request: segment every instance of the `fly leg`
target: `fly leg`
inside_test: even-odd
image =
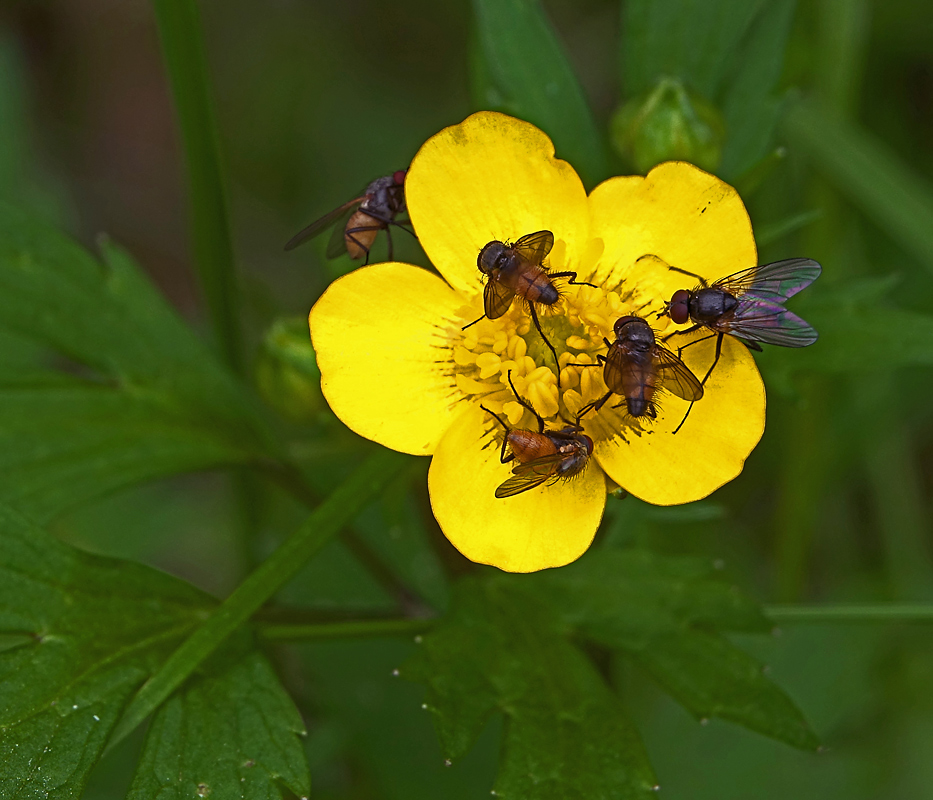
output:
[[[533,303],[529,301],[527,304],[534,324],[540,336],[554,357],[557,374],[557,387],[559,391],[561,387],[560,378],[560,368],[558,358],[556,351],[550,342],[544,334],[542,329]]]
[[[483,314],[482,316],[470,323],[462,327],[461,330],[465,330],[474,325],[485,318],[486,318],[486,314]]]
[[[366,253],[364,265],[368,265],[370,256],[371,248],[365,245],[356,238],[353,234],[368,231],[377,231],[381,230],[385,227],[381,225],[373,225],[369,226],[359,226],[346,230],[344,234],[346,238],[351,240],[354,244]]]
[[[506,433],[506,435],[503,441],[500,453],[500,462],[504,464],[509,462],[514,459],[514,454],[506,454],[506,448],[508,440],[508,434],[510,430],[508,426],[498,415],[481,405],[480,408],[488,413],[502,425]]]
[[[590,403],[579,410],[577,417],[577,421],[592,410],[594,410],[598,413],[606,402],[610,399],[614,392],[610,391],[598,400]]]
[[[576,418],[578,426],[581,418],[595,408],[597,413],[613,393],[610,391],[607,395],[582,407],[578,412]],[[597,360],[597,364],[588,364],[568,363],[567,366],[588,367],[602,367],[606,361],[606,357],[600,354],[596,356]],[[612,345],[604,338],[607,347]]]
[[[704,377],[699,383],[704,386],[718,362],[721,355],[722,342],[724,337],[724,333],[718,332],[717,337],[714,361]],[[685,422],[691,411],[693,406],[696,401],[692,400],[684,417],[673,432],[674,435],[679,431]],[[704,341],[711,337],[705,337],[695,341]],[[694,344],[697,342],[692,342],[689,344]]]
[[[408,218],[403,220],[390,220],[387,224],[396,226],[407,232],[411,235],[417,240],[417,233],[416,235],[412,227],[407,226],[411,226],[411,222]]]
[[[668,269],[697,279],[702,287],[703,288],[708,288],[709,285],[705,279],[699,275],[680,268],[674,266],[668,265]]]
[[[573,271],[567,271],[565,272],[548,273],[548,278],[568,278],[568,284],[575,285],[586,285],[595,288],[600,288],[591,283],[583,281],[576,281],[577,273]]]
[[[661,339],[662,343],[668,340],[677,335],[683,335],[691,333],[701,329],[705,326],[701,324],[696,324],[691,327],[687,329],[683,330],[675,331],[667,335]]]
[[[533,407],[530,403],[523,398],[521,396],[515,388],[511,378],[511,370],[509,370],[507,374],[507,380],[518,402],[532,413],[536,417],[538,425],[538,433],[544,433],[544,420]]]

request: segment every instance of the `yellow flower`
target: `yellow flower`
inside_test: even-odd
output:
[[[585,470],[576,477],[499,500],[494,489],[510,476],[510,465],[500,464],[501,428],[479,404],[507,419],[514,427],[536,430],[534,418],[517,402],[506,377],[546,420],[549,430],[561,428],[584,405],[606,393],[601,369],[573,366],[597,361],[618,317],[634,313],[647,319],[660,337],[676,329],[668,318],[654,318],[677,288],[691,288],[694,281],[668,269],[670,264],[712,280],[758,263],[748,214],[734,189],[690,164],[675,162],[660,165],[645,177],[612,177],[588,196],[571,165],[555,158],[551,140],[532,125],[498,113],[480,112],[430,138],[416,156],[406,177],[406,203],[422,246],[442,277],[408,264],[386,263],[363,267],[334,282],[310,312],[310,329],[321,373],[323,394],[338,417],[360,435],[402,452],[433,456],[428,482],[433,511],[445,535],[467,558],[517,573],[568,564],[587,550],[602,517],[609,479],[645,501],[665,505],[696,501],[737,476],[763,432],[765,400],[761,379],[748,349],[726,336],[721,359],[681,431],[673,435],[689,404],[662,391],[657,419],[649,424],[612,409],[619,397],[582,421],[596,448]],[[483,276],[477,268],[477,254],[491,240],[512,240],[539,230],[552,230],[556,241],[547,261],[551,271],[571,270],[600,288],[560,284],[562,298],[551,308],[539,307],[540,324],[559,355],[562,389],[557,388],[555,365],[520,298],[503,317],[461,328],[482,315]],[[684,362],[701,378],[713,361],[713,339],[684,350]],[[669,341],[682,345],[700,333]]]

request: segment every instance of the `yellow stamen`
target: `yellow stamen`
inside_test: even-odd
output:
[[[557,352],[562,386],[558,392],[553,356],[532,323],[526,303],[517,297],[508,312],[497,320],[483,319],[465,331],[455,328],[449,329],[456,383],[461,392],[507,420],[511,426],[536,430],[536,421],[517,400],[507,380],[510,370],[515,390],[544,418],[547,429],[557,429],[574,420],[583,407],[602,398],[608,391],[596,356],[607,354],[605,340],[614,341],[613,325],[618,318],[632,314],[644,317],[661,337],[669,325],[669,319],[656,320],[657,302],[648,305],[638,292],[619,287],[613,290],[585,286],[561,285],[561,299],[552,307],[537,307],[541,328]],[[584,419],[587,431],[594,439],[607,439],[618,435],[641,434],[645,420],[634,420],[627,415],[623,398],[616,396],[609,399],[599,413],[590,412]],[[478,296],[473,303],[459,310],[465,325],[482,314],[482,298]]]

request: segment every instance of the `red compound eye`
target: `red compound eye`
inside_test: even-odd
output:
[[[690,293],[686,290],[678,290],[672,297],[669,310],[671,318],[676,324],[682,324],[688,321],[689,317],[689,305]]]
[[[393,175],[393,179],[396,185],[402,186],[404,183],[407,171],[408,170],[402,170],[396,171]]]
[[[614,331],[617,338],[621,338],[621,331],[626,325],[633,321],[640,320],[638,316],[628,316],[620,317],[614,324]]]

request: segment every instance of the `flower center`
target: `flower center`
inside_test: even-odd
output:
[[[533,323],[526,301],[516,296],[508,312],[496,320],[485,318],[465,330],[449,329],[457,388],[466,396],[506,419],[515,428],[537,429],[533,416],[517,401],[508,381],[509,372],[516,391],[544,418],[547,429],[558,429],[575,420],[581,408],[602,398],[608,392],[597,356],[607,354],[606,339],[614,341],[613,325],[618,318],[629,314],[644,315],[656,330],[667,327],[664,321],[656,321],[653,313],[661,308],[656,298],[648,298],[624,285],[611,289],[557,282],[561,297],[553,306],[535,306],[541,329],[557,353],[561,379],[558,390],[554,356]],[[647,429],[646,420],[629,417],[622,396],[611,397],[598,413],[590,412],[583,419],[588,434],[595,440],[607,439],[627,431],[638,434]],[[476,319],[484,312],[481,295],[458,311],[465,324]]]

